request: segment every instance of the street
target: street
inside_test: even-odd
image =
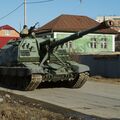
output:
[[[60,88],[50,88],[38,89],[34,91],[25,92],[14,90],[12,90],[1,88],[0,89],[3,90],[25,96],[39,100],[43,101],[60,106],[71,109],[78,112],[84,113],[89,115],[93,115],[105,118],[109,118],[111,119],[116,118],[120,119],[120,85],[113,84],[100,82],[91,81],[87,81],[85,85],[80,89],[76,89]]]

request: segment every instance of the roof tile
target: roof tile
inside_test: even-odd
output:
[[[86,16],[70,15],[63,15],[59,16],[48,23],[44,25],[36,30],[36,33],[40,33],[53,31],[58,32],[75,32],[90,28],[91,27],[95,26],[100,23],[98,23],[98,22]],[[108,28],[106,29],[104,29],[96,31],[98,33],[116,33],[118,32],[112,29]]]

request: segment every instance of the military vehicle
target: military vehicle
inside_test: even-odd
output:
[[[110,21],[106,21],[94,27],[87,29],[83,31],[80,31],[76,33],[62,39],[56,41],[49,38],[40,38],[36,37],[33,33],[33,28],[34,30],[35,26],[31,27],[28,31],[26,30],[24,25],[24,30],[25,31],[21,32],[21,37],[19,40],[15,41],[12,40],[8,42],[8,44],[3,47],[0,52],[0,83],[1,85],[5,85],[19,89],[28,91],[36,89],[39,86],[44,83],[60,83],[58,84],[64,83],[65,87],[74,88],[81,88],[88,78],[90,69],[87,65],[80,64],[76,62],[71,60],[67,52],[59,47],[60,46],[69,41],[72,41],[77,39],[87,34],[101,29],[110,27],[113,23]]]

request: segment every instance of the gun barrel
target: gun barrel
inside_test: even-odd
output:
[[[63,44],[69,41],[72,41],[82,37],[83,36],[89,33],[91,33],[97,30],[99,30],[112,27],[114,25],[113,21],[107,20],[109,21],[105,21],[101,23],[96,26],[82,31],[76,32],[76,33],[64,38],[59,40],[55,42],[50,45],[50,49],[54,49],[55,47]]]

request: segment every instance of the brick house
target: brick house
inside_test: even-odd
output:
[[[20,36],[19,37],[19,32],[17,31],[12,27],[8,25],[3,25],[5,26],[1,26],[0,29],[0,48],[2,48],[9,40],[14,39],[12,40],[17,40]]]

